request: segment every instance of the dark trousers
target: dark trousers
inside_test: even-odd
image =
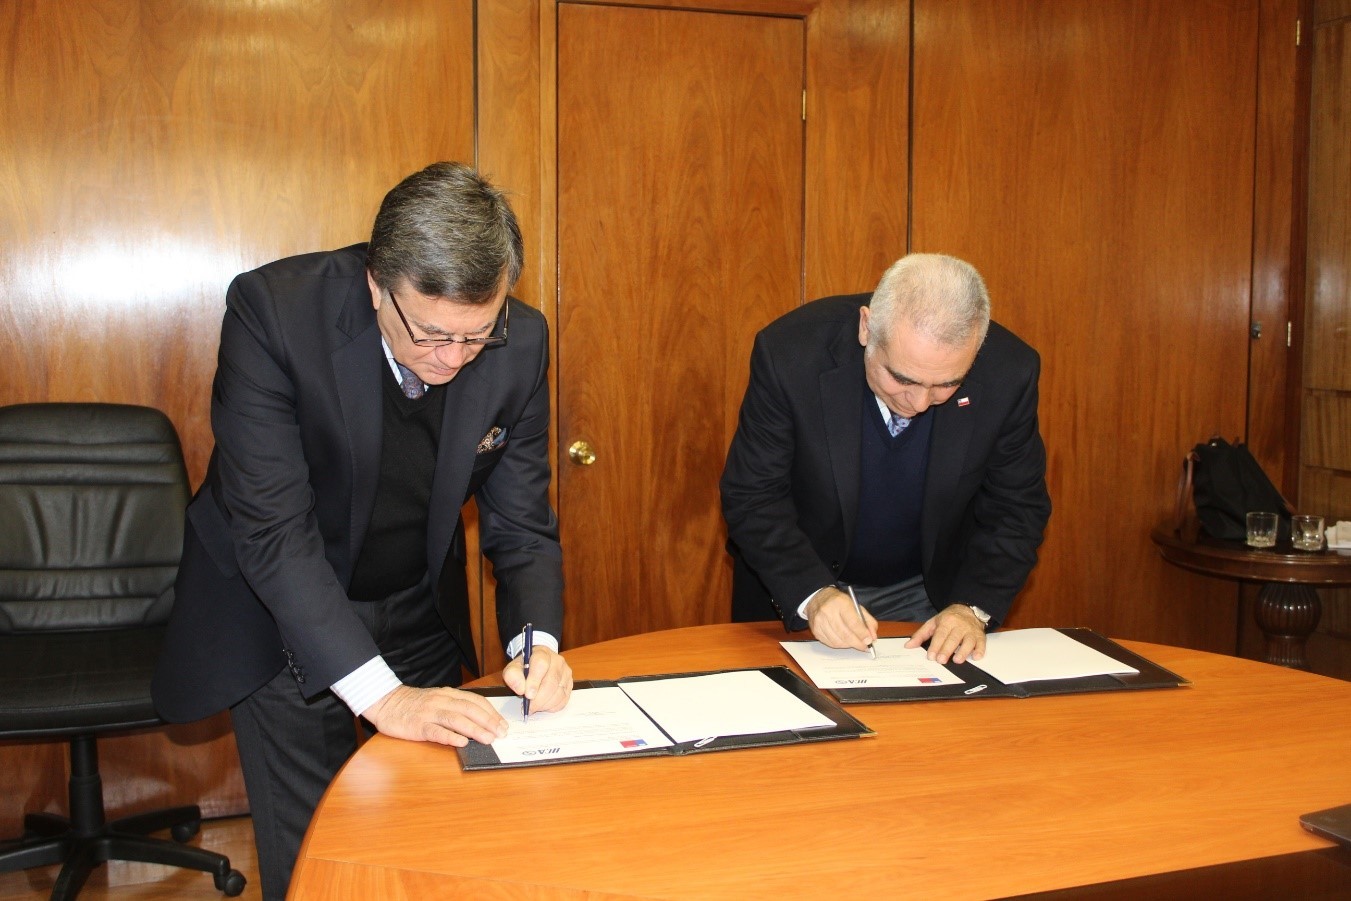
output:
[[[301,842],[320,797],[336,773],[357,748],[357,723],[350,709],[329,690],[306,701],[289,669],[283,669],[270,681],[231,709],[232,718],[252,815],[264,901],[284,901]],[[458,685],[461,680],[460,652],[436,612],[426,584],[384,600],[372,602],[351,602],[389,665],[405,684],[422,687]]]

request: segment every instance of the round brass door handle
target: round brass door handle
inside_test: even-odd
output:
[[[596,455],[591,445],[587,442],[583,440],[578,440],[573,442],[568,449],[568,457],[575,464],[583,466],[591,466],[596,460]]]

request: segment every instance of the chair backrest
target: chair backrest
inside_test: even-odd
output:
[[[166,621],[173,599],[173,585],[182,548],[183,514],[190,494],[178,435],[167,416],[149,407],[95,403],[44,403],[0,407],[0,634],[42,631],[79,631],[152,625]]]

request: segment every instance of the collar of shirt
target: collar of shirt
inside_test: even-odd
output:
[[[892,412],[886,405],[881,398],[874,395],[875,402],[877,403],[884,424],[889,424]]]
[[[401,387],[403,380],[402,374],[399,370],[398,365],[385,339],[382,334],[381,339],[381,345],[389,366]]]

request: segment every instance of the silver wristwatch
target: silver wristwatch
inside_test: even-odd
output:
[[[974,614],[984,627],[988,628],[991,619],[991,615],[975,605],[968,605]]]

